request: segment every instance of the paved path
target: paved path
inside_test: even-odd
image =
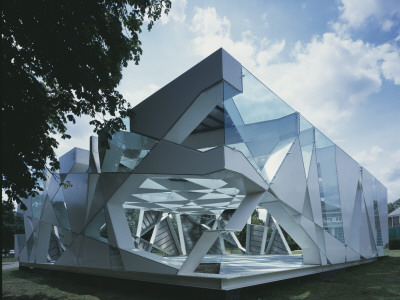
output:
[[[10,269],[14,268],[18,268],[19,266],[19,262],[2,262],[2,270]]]

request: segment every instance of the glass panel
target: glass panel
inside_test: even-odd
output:
[[[336,167],[336,151],[335,146],[328,146],[326,147],[316,149],[317,159],[317,168],[319,180],[319,184],[322,210],[324,227],[327,231],[340,241],[344,242],[344,237],[342,217],[338,183]],[[316,139],[316,143],[318,144],[318,139]]]
[[[224,104],[225,112],[225,144],[230,147],[243,153],[248,160],[263,177],[268,182],[272,180],[280,166],[288,151],[298,134],[298,114],[294,113],[278,119],[249,124],[245,124],[242,119],[238,109],[232,99],[227,99]]]
[[[379,214],[378,204],[376,192],[376,180],[377,179],[373,178],[373,186],[372,184],[373,190],[373,198],[374,210],[375,224],[375,228],[377,233],[376,244],[378,246],[383,246],[382,235],[380,223],[380,219]]]
[[[33,195],[31,199],[32,207],[32,214],[33,218],[40,219],[42,211],[43,202],[44,198],[44,191],[38,191],[38,195],[34,196]],[[42,180],[39,180],[39,184],[41,188],[44,188],[44,185]]]
[[[327,147],[332,146],[335,144],[323,134],[317,129],[315,127],[315,136],[316,148],[320,148],[321,149]]]
[[[287,104],[270,90],[247,70],[242,67],[243,85],[243,93],[240,94],[234,97],[234,101],[242,117],[245,124],[248,124],[277,119],[296,112]]]
[[[53,207],[54,212],[59,223],[62,228],[66,229],[71,230],[70,225],[70,223],[66,206],[64,199],[64,196],[61,188],[60,187],[57,193],[51,202]]]
[[[309,171],[312,153],[314,147],[315,139],[315,129],[304,117],[300,115],[300,132],[299,139],[302,152],[302,156],[306,177],[307,180]]]
[[[102,172],[131,172],[135,168],[154,146],[157,141],[153,139],[134,133],[121,131],[114,134],[112,138],[109,142],[110,148],[106,149],[104,159],[102,163]]]
[[[105,213],[104,206],[89,223],[86,227],[85,231],[85,235],[87,236],[106,243],[108,242],[108,236],[105,217]]]

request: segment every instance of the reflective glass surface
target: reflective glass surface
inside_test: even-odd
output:
[[[331,143],[329,139],[324,136],[316,129],[316,144],[317,166],[319,181],[321,204],[324,228],[337,239],[344,242],[344,235],[339,190],[336,166],[336,146]]]
[[[156,140],[134,133],[121,131],[114,134],[112,138],[109,142],[110,148],[106,150],[103,162],[101,168],[103,172],[131,172],[149,152],[157,142]]]
[[[89,223],[86,227],[85,231],[85,235],[87,236],[106,243],[108,242],[108,236],[105,217],[105,213],[104,206],[95,216]]]
[[[313,148],[314,150],[315,138],[315,129],[304,117],[300,115],[300,130],[299,139],[302,153],[302,157],[306,176],[306,180],[308,177],[308,173],[309,171],[312,154]]]
[[[225,126],[225,145],[240,151],[263,177],[268,183],[272,180],[295,139],[298,135],[299,129],[298,114],[252,75],[247,70],[243,69],[243,93],[238,94],[230,93],[227,95],[233,95],[231,99],[224,96]]]
[[[66,229],[71,230],[70,223],[66,206],[63,193],[62,188],[59,188],[58,192],[56,194],[51,203],[53,207],[54,212],[59,223],[62,228]]]

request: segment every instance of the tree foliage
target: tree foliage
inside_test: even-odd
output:
[[[388,204],[388,214],[389,214],[395,210],[399,207],[400,207],[400,197],[399,199],[393,202],[389,203]]]
[[[61,134],[63,139],[71,137],[67,134],[67,122],[75,123],[75,116],[89,115],[95,132],[104,129],[108,136],[124,127],[121,117],[127,116],[129,107],[116,88],[122,77],[121,70],[133,59],[137,65],[142,54],[141,43],[138,36],[146,18],[149,31],[157,19],[164,13],[168,13],[172,3],[166,0],[71,0],[67,1],[53,0],[36,0],[26,1],[8,0],[1,2],[1,77],[2,174],[3,186],[9,199],[19,202],[21,198],[36,194],[41,188],[37,180],[44,179],[47,162],[51,171],[58,169],[59,164],[54,151],[58,144],[53,134]]]

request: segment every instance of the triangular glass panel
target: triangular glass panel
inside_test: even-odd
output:
[[[296,112],[287,104],[244,68],[242,69],[243,79],[243,93],[239,94],[233,98],[236,105],[245,124],[248,124],[278,119]]]
[[[131,132],[120,131],[114,134],[109,142],[110,148],[105,150],[105,155],[101,165],[102,172],[131,172],[135,168],[154,146],[157,142],[157,140]]]
[[[108,236],[106,222],[105,215],[105,211],[104,206],[91,221],[90,221],[86,227],[85,231],[85,235],[92,238],[103,242],[108,243]]]
[[[66,206],[62,189],[62,187],[61,186],[55,196],[51,202],[55,214],[59,224],[62,228],[66,229],[71,230],[70,223]]]
[[[327,147],[332,146],[335,144],[323,134],[317,129],[315,129],[315,136],[316,148],[321,149]]]

